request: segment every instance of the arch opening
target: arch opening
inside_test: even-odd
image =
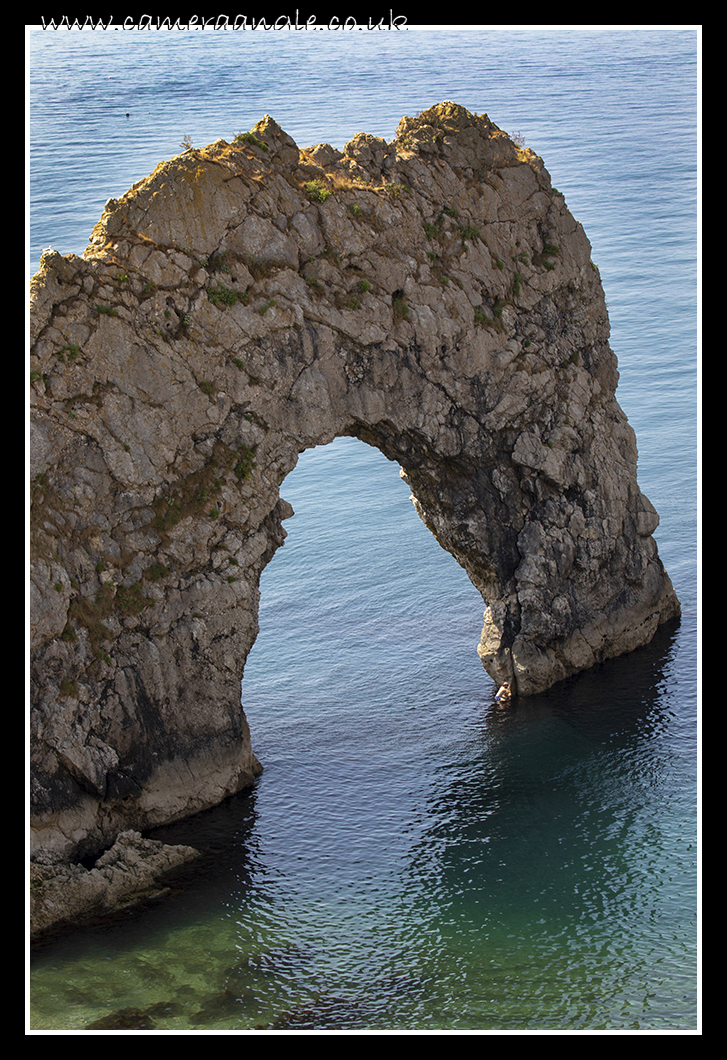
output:
[[[334,701],[350,699],[378,710],[381,698],[404,706],[462,688],[462,671],[481,685],[482,672],[475,651],[482,624],[481,597],[460,567],[441,548],[414,512],[408,487],[401,480],[398,467],[373,448],[351,437],[343,437],[307,452],[281,486],[296,515],[286,525],[288,537],[261,576],[260,632],[247,660],[242,685],[242,704],[257,742],[272,741],[280,700],[295,717],[301,710],[324,713]]]

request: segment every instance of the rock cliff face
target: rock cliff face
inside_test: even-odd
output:
[[[614,397],[618,376],[602,287],[588,241],[536,154],[518,147],[485,116],[446,102],[400,123],[393,143],[360,133],[340,152],[325,143],[303,151],[267,116],[249,133],[178,155],[106,207],[83,257],[47,252],[32,283],[31,420],[32,827],[35,849],[68,859],[98,852],[124,830],[144,828],[206,808],[252,782],[259,770],[240,703],[242,667],[256,636],[260,573],[284,539],[283,520],[294,514],[279,492],[302,451],[344,435],[360,437],[400,465],[420,517],[481,590],[486,609],[479,654],[493,680],[512,679],[520,696],[532,694],[584,668],[645,643],[680,608],[651,538],[659,517],[637,486],[635,437]]]

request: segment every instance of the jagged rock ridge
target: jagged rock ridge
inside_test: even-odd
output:
[[[523,696],[648,641],[659,624],[679,614],[679,604],[651,537],[659,518],[636,484],[636,440],[615,398],[618,375],[603,292],[587,238],[536,154],[517,145],[488,119],[447,101],[400,123],[393,143],[360,133],[341,152],[324,143],[303,151],[267,115],[250,133],[166,160],[122,198],[108,202],[83,257],[47,252],[31,285],[31,459],[32,825],[36,849],[65,858],[99,850],[119,833],[188,815],[251,783],[260,770],[240,705],[240,678],[256,633],[260,573],[284,539],[283,521],[293,513],[278,491],[303,450],[347,434],[375,446],[401,467],[420,517],[481,590],[487,611],[479,650],[485,669],[497,681],[509,677]]]

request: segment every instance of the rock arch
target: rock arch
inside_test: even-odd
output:
[[[493,680],[509,677],[523,696],[645,642],[680,608],[651,536],[659,518],[637,486],[635,438],[614,396],[618,377],[601,283],[585,235],[534,152],[521,149],[484,116],[447,102],[401,122],[393,143],[360,134],[341,152],[324,143],[303,151],[267,115],[251,132],[166,161],[119,200],[110,200],[82,258],[46,252],[31,286],[31,686],[32,824],[35,850],[67,858],[96,851],[124,829],[148,827],[193,813],[250,784],[260,770],[240,704],[240,679],[256,632],[260,573],[284,538],[283,521],[293,513],[279,491],[302,451],[344,435],[356,436],[401,466],[420,517],[481,591],[486,608],[479,654]]]

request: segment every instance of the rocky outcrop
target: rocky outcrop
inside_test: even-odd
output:
[[[112,847],[100,856],[91,868],[39,855],[30,867],[30,895],[31,933],[34,940],[71,925],[117,913],[164,897],[165,881],[174,870],[198,858],[200,853],[189,846],[165,844],[156,840],[144,839],[138,832],[128,831],[120,834]]]
[[[659,517],[637,486],[635,437],[615,398],[618,375],[602,287],[587,238],[535,153],[520,148],[486,117],[445,102],[400,123],[393,143],[360,133],[341,152],[324,143],[303,151],[267,116],[249,133],[174,157],[105,208],[83,257],[48,252],[32,282],[31,443],[32,835],[35,849],[67,858],[96,852],[124,830],[145,828],[193,813],[250,784],[259,771],[239,697],[243,665],[256,636],[260,573],[284,539],[283,521],[293,513],[279,491],[302,451],[344,435],[359,437],[400,465],[420,517],[481,591],[486,608],[479,654],[493,680],[511,679],[520,695],[533,694],[582,669],[643,644],[680,609],[652,537]]]

